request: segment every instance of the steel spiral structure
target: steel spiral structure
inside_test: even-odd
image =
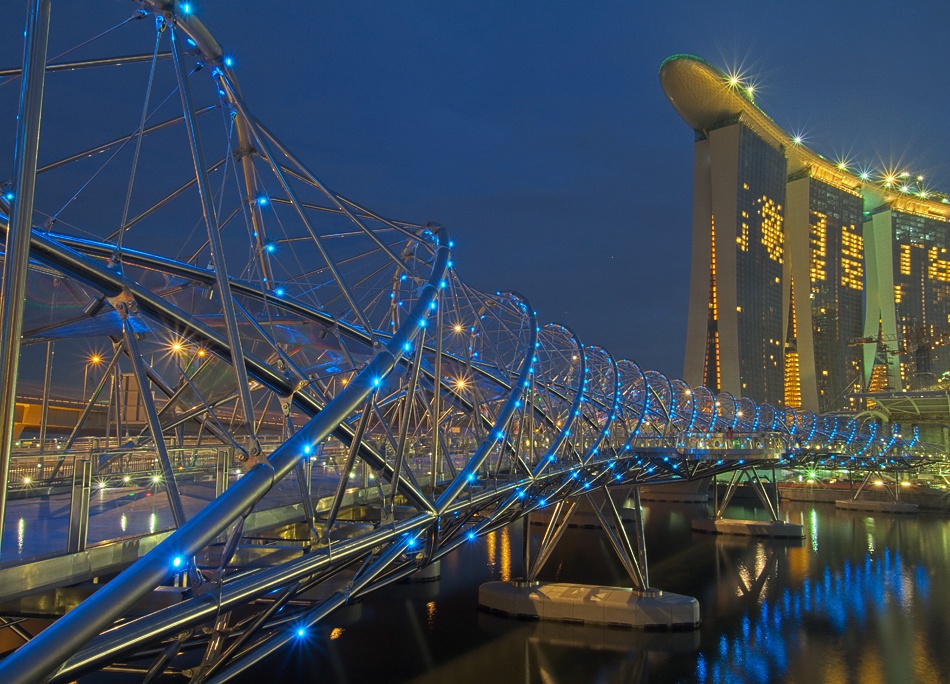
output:
[[[20,138],[39,144],[39,163],[32,169],[19,142],[17,172],[1,184],[0,221],[12,265],[17,238],[28,245],[21,312],[13,305],[2,316],[22,328],[22,342],[9,342],[5,356],[22,354],[20,383],[80,399],[83,409],[63,449],[45,456],[45,476],[55,479],[77,466],[76,454],[107,482],[142,452],[155,461],[156,493],[168,498],[169,532],[157,546],[0,665],[3,681],[64,681],[113,663],[148,657],[147,678],[159,676],[187,651],[191,682],[227,681],[292,641],[345,602],[420,570],[467,542],[539,509],[597,489],[707,477],[757,463],[786,468],[829,461],[859,468],[907,468],[919,457],[916,437],[879,433],[876,425],[762,404],[688,385],[584,343],[566,326],[540,323],[526,298],[514,292],[479,292],[458,277],[447,228],[389,219],[332,190],[249,111],[228,56],[185,2],[143,0],[101,34],[48,61],[29,62],[0,80],[6,121],[20,108]],[[258,568],[237,562],[247,526],[255,513],[288,507],[306,533],[295,554],[274,553]],[[231,460],[211,502],[197,507],[187,496],[180,452],[209,446],[226,450]],[[132,620],[119,621],[146,595],[169,583],[188,588],[181,602]],[[113,94],[117,72],[128,99],[79,97],[107,78]],[[27,39],[42,42],[49,2],[37,1]],[[103,361],[80,398],[78,391],[93,352]],[[332,473],[314,480],[313,463],[334,452]],[[87,422],[106,403],[108,418],[100,435]],[[18,451],[8,445],[2,466],[5,480]],[[39,80],[41,104],[28,105]],[[128,418],[131,395],[139,418]]]

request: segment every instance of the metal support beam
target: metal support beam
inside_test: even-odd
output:
[[[538,555],[526,579],[530,581],[535,581],[540,571],[546,563],[554,549],[568,528],[568,524],[576,511],[578,499],[571,501],[567,511],[559,523],[559,519],[567,501],[563,499],[557,503],[550,522],[538,550]]]
[[[444,289],[438,303],[436,322],[436,353],[434,363],[434,373],[433,394],[431,407],[432,453],[430,464],[430,480],[432,501],[436,499],[436,491],[442,470],[440,466],[442,455],[440,439],[442,386],[442,377],[443,329]]]
[[[37,163],[45,81],[51,0],[35,0],[31,4],[26,26],[23,74],[14,158],[14,198],[7,234],[0,292],[0,532],[4,525],[11,454],[13,445],[16,391],[28,269]]]
[[[743,470],[747,480],[760,501],[769,513],[772,521],[777,521],[778,517],[777,510],[773,505],[764,486],[754,468],[748,468]]]
[[[189,80],[182,67],[177,31],[173,25],[171,31],[172,51],[182,104],[184,117],[202,206],[202,210],[208,233],[217,286],[225,321],[228,341],[233,361],[233,366],[238,386],[244,424],[251,437],[251,457],[256,460],[261,458],[261,449],[255,433],[254,411],[245,364],[243,349],[232,296],[220,228],[213,202],[213,195],[194,116]]]
[[[282,629],[241,657],[230,663],[228,668],[209,682],[227,682],[297,638],[297,629],[305,630],[314,625],[331,612],[348,601],[350,597],[359,593],[381,575],[389,566],[393,564],[406,549],[408,542],[407,538],[395,543],[373,562],[362,569],[353,580],[348,588],[335,593],[325,601],[303,615],[294,623],[298,628],[293,630],[286,628]]]
[[[175,472],[166,445],[160,421],[149,387],[149,383],[142,358],[139,353],[135,333],[129,319],[128,302],[119,302],[116,307],[123,320],[123,330],[125,342],[139,388],[139,392],[144,406],[149,427],[162,469],[170,508],[177,527],[181,527],[186,520],[175,476]]]
[[[641,499],[639,487],[634,487],[633,491],[635,522],[637,530],[637,537],[639,558],[639,562],[644,582],[644,588],[648,588],[650,583],[649,578],[649,569],[645,539],[645,530]],[[614,503],[610,498],[608,493],[608,499],[613,507]]]
[[[299,581],[295,581],[282,590],[280,595],[274,602],[258,615],[250,625],[212,662],[202,665],[202,669],[194,675],[190,684],[201,684],[243,647],[252,636],[256,635],[263,625],[286,605],[293,597],[301,586]]]
[[[297,462],[295,469],[295,477],[300,495],[303,512],[309,528],[312,543],[316,541],[320,536],[316,528],[316,514],[311,494],[312,459],[306,455]],[[284,421],[283,432],[283,440],[289,439],[294,434],[294,427],[291,413],[292,397],[280,397],[280,403]]]
[[[331,504],[328,512],[323,538],[328,541],[340,509],[348,482],[349,474],[352,469],[370,418],[373,414],[373,406],[375,394],[367,398],[355,433],[351,441],[344,466],[340,473],[340,478]]]
[[[856,501],[858,497],[869,482],[873,474],[873,471],[868,471],[865,476],[860,486],[854,493],[852,497],[852,501]]]
[[[637,589],[645,591],[648,587],[635,555],[623,528],[622,521],[607,492],[606,497],[610,500],[610,507],[614,520],[608,520],[601,509],[593,500],[589,494],[585,495],[592,509],[599,521],[602,529],[615,552]],[[612,526],[616,524],[616,530]]]
[[[740,469],[732,472],[728,486],[721,503],[715,512],[715,518],[721,518],[723,512],[728,506],[736,490],[740,475]]]
[[[42,399],[41,417],[39,438],[41,451],[45,451],[47,446],[45,444],[47,436],[49,405],[50,397],[52,366],[54,355],[54,344],[51,340],[46,343],[46,353],[44,379]]]
[[[402,419],[397,447],[389,499],[388,504],[383,506],[384,516],[392,514],[399,478],[406,459],[408,448],[407,438],[413,410],[421,365],[425,336],[425,328],[419,334],[410,380],[404,396]]]

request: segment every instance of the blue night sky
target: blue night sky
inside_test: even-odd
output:
[[[925,175],[936,189],[950,190],[950,141],[945,134],[950,88],[950,45],[945,36],[950,10],[946,3],[924,3],[925,8],[882,2],[715,3],[563,2],[247,2],[195,0],[194,9],[233,58],[250,108],[332,188],[387,216],[416,221],[436,221],[452,228],[456,244],[455,262],[463,279],[484,290],[513,289],[527,296],[543,319],[572,327],[585,343],[604,346],[614,354],[678,377],[682,372],[689,271],[693,134],[666,100],[657,78],[661,61],[675,53],[693,53],[725,69],[741,63],[757,85],[757,103],[785,129],[803,133],[807,145],[829,158],[843,153],[858,163],[903,162],[908,170]],[[3,37],[22,24],[22,1],[3,23]]]

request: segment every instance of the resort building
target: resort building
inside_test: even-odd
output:
[[[718,391],[815,411],[847,409],[854,393],[932,387],[950,368],[946,330],[950,329],[950,197],[926,189],[923,179],[898,169],[873,172],[849,167],[846,162],[827,160],[780,127],[754,104],[754,87],[694,56],[678,55],[667,59],[659,69],[662,86],[673,106],[695,132],[694,163],[693,246],[684,380]]]

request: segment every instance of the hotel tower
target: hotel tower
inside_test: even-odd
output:
[[[680,54],[666,60],[660,68],[660,81],[672,105],[695,132],[694,163],[693,245],[684,380],[738,396],[817,411],[847,408],[851,392],[917,389],[935,381],[950,369],[950,334],[950,197],[926,190],[922,178],[897,170],[870,174],[823,158],[777,125],[754,104],[752,87],[695,57]]]

